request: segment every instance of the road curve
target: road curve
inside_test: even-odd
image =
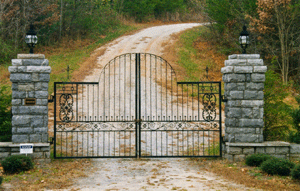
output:
[[[139,53],[137,52],[146,53],[151,53],[160,56],[162,55],[162,51],[163,49],[162,44],[170,40],[171,35],[194,27],[200,26],[205,24],[197,23],[185,23],[183,24],[176,24],[157,26],[152,27],[144,29],[134,34],[121,37],[104,46],[101,47],[95,51],[105,50],[104,54],[98,58],[98,63],[97,68],[93,71],[91,75],[87,76],[84,81],[89,82],[98,82],[100,73],[102,68],[112,59],[117,56],[126,53]]]

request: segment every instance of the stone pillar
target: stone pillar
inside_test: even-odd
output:
[[[12,143],[48,143],[48,85],[50,77],[51,68],[47,59],[41,54],[19,54],[17,59],[12,59],[12,66],[9,67],[10,77],[12,84]]]
[[[258,54],[243,54],[241,55],[233,55],[229,56],[229,60],[225,60],[225,66],[220,70],[223,74],[224,87],[225,91],[225,97],[229,100],[225,104],[225,142],[234,143],[259,143],[263,142],[263,128],[264,124],[263,119],[264,89],[265,73],[268,67],[263,65],[263,61]]]

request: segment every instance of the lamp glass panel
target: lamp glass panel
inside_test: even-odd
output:
[[[240,44],[244,45],[247,44],[247,36],[240,36]]]
[[[32,43],[32,37],[31,36],[33,35],[26,35],[25,38],[25,42],[28,44]]]
[[[37,44],[38,39],[36,35],[32,35],[32,43]]]

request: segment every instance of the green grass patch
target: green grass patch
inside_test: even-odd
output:
[[[198,39],[201,34],[202,29],[200,28],[194,28],[183,33],[180,37],[179,43],[183,45],[179,48],[178,56],[179,54],[179,59],[178,63],[185,69],[186,75],[184,80],[187,81],[199,81],[199,73],[201,72],[198,64],[194,62],[194,59],[197,55],[197,50],[193,47],[194,42]]]

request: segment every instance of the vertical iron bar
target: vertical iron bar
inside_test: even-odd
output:
[[[188,122],[189,113],[188,111],[189,109],[189,104],[188,106],[189,100],[189,91],[188,93],[189,89],[189,84],[187,84],[187,118],[186,118]]]
[[[200,100],[199,96],[200,92],[199,91],[200,91],[199,86],[201,84],[198,84],[198,115],[197,118],[198,116],[198,121],[200,121]]]
[[[132,111],[131,106],[131,93],[132,95],[131,91],[132,92],[131,88],[132,84],[132,79],[131,81],[132,77],[131,73],[132,71],[132,54],[130,54],[130,87],[129,85],[130,89],[130,97],[129,106],[130,108],[129,109],[130,113],[130,117],[129,115],[130,119],[132,115],[131,111],[132,113],[131,109]]]
[[[152,96],[152,82],[153,84],[152,79],[152,55],[149,55],[150,59],[150,119],[151,121],[153,116],[152,111],[152,98],[151,100]],[[151,143],[151,147],[152,149],[152,145]],[[151,133],[152,135],[152,132]],[[152,138],[151,139],[152,141]],[[152,152],[151,153],[152,155]]]
[[[76,84],[76,122],[78,122],[78,84]],[[55,115],[54,114],[54,116],[55,116]]]
[[[192,99],[192,119],[193,121],[194,113],[194,93],[193,95],[194,91],[194,87],[193,89],[194,85],[193,83],[192,85],[192,97],[191,95]]]
[[[66,152],[65,150],[66,154],[66,158],[68,155],[68,140],[67,136],[68,132],[66,132]]]
[[[182,87],[182,106],[181,104],[182,110],[182,114],[181,115],[183,121],[184,119],[184,98],[183,94],[184,96],[183,91],[183,83],[181,89]]]
[[[116,96],[115,98],[116,94],[116,83],[115,85],[116,81],[116,78],[115,80],[116,76],[116,57],[114,60],[114,90],[113,94],[115,95],[113,95],[114,101],[113,114],[113,116],[114,114],[113,119],[115,122],[116,112],[115,114],[116,109],[116,107],[115,109],[116,103],[115,104],[116,100]]]
[[[146,54],[144,54],[144,58],[145,70],[145,84],[144,89],[145,93],[144,91],[145,95],[145,99],[144,104],[145,102],[144,106],[145,110],[144,117],[145,115],[145,120],[147,120],[147,106],[146,108],[147,104],[147,96],[146,98],[147,92],[147,87],[146,89],[147,85],[147,67],[145,66],[147,66],[146,62],[147,64],[146,59]],[[150,84],[151,86],[151,83]]]
[[[126,64],[126,54],[124,57],[124,116],[123,114],[124,118],[124,122],[125,121],[126,111],[126,67],[127,69]]]
[[[119,111],[119,120],[121,120],[121,92],[120,94],[121,90],[121,60],[120,62],[121,58],[120,56],[119,59],[119,109],[118,107]],[[125,79],[124,80],[125,82]]]
[[[96,96],[97,102],[97,116],[98,120],[97,121],[101,120],[100,119],[100,117],[99,114],[100,116],[99,110],[100,106],[99,105],[100,94],[99,89],[99,82],[98,84],[97,87],[98,85],[97,92],[97,98]]]
[[[178,85],[179,87],[178,83],[176,87],[177,87],[177,122],[179,118],[179,95],[178,88],[179,90]],[[176,120],[176,119],[175,118],[175,120]]]
[[[109,95],[108,97],[109,101],[109,106],[108,109],[109,109],[108,114],[108,118],[109,122],[111,118],[110,115],[111,115],[110,112],[111,108],[110,107],[111,104],[110,103],[111,102],[110,98],[111,98],[110,94],[111,90],[110,85],[111,85],[110,80],[110,75],[111,77],[110,72],[110,62],[109,64],[109,72],[108,76],[109,80],[109,84],[108,82],[109,88],[108,87],[109,91]]]
[[[55,81],[54,84],[54,158],[57,158],[56,153],[56,146],[57,142],[56,137],[57,139],[56,132],[57,134],[56,127],[56,116],[57,118],[56,111],[56,87],[57,83]]]
[[[138,60],[139,55],[137,52],[135,55],[135,89],[136,93],[135,100],[136,104],[135,102],[136,109],[135,107],[136,125],[136,157],[139,157],[139,125],[139,98],[140,100],[139,93],[139,62],[139,58]]]
[[[86,134],[87,132],[87,156],[89,156],[89,132],[87,130]]]
[[[89,84],[87,84],[87,106],[88,116],[87,114],[88,118],[88,122],[89,120]]]
[[[94,156],[94,140],[95,136],[94,129],[91,131],[93,132],[92,141],[92,156]]]
[[[162,74],[162,72],[163,68],[162,70],[163,64],[162,65],[162,60],[160,57],[160,65],[161,65],[160,69],[161,69],[160,73],[161,77],[160,75],[161,84],[160,89],[161,87],[161,101],[160,99],[161,104],[160,108],[161,112],[161,122],[163,119],[163,112],[162,114],[163,110],[162,107],[163,109],[162,105],[163,99],[162,101],[163,95],[163,91],[162,93],[163,89],[163,84],[162,86],[163,81],[162,78],[163,80]]]
[[[172,73],[173,75],[173,70],[171,70],[171,119],[174,120],[173,111],[173,78],[172,80],[173,76]],[[172,150],[172,156],[173,154],[173,150]],[[172,148],[173,149],[173,145],[172,147]],[[173,142],[171,143],[173,144]]]
[[[83,97],[84,92],[83,89],[83,85],[82,83],[81,88],[82,93],[80,94],[82,94],[81,103],[81,113],[82,119],[81,119],[83,122],[83,117],[84,119],[83,114],[83,99],[84,95]]]
[[[63,137],[62,134],[63,136],[62,132],[62,130],[60,134],[61,142],[61,153],[60,151],[61,155],[60,157],[63,157],[62,150],[63,141]]]
[[[112,156],[110,154],[110,132],[112,131],[108,131],[108,156]]]
[[[168,106],[167,97],[168,85],[167,87],[168,83],[167,85],[168,81],[167,82],[168,78],[168,74],[167,71],[168,73],[167,67],[168,69],[168,65],[166,61],[165,60],[166,70],[166,76],[165,74],[166,82],[166,111],[165,116],[166,114],[165,118],[166,116],[166,121],[168,121],[167,116],[168,118]]]
[[[106,106],[105,108],[106,104],[105,98],[106,96],[105,91],[106,87],[105,89],[106,84],[105,79],[106,79],[105,74],[106,68],[102,69],[104,70],[103,73],[103,79],[104,77],[103,82],[103,107],[104,105],[103,110],[103,119],[101,120],[105,121],[106,117],[105,118],[106,111],[105,113],[106,109]]]
[[[67,136],[68,132],[66,132],[66,152],[65,150],[66,154],[66,158],[68,155],[68,140]]]
[[[139,101],[138,106],[138,114],[139,118],[137,119],[139,119],[138,123],[139,141],[139,148],[138,146],[139,152],[139,157],[141,157],[141,70],[140,70],[141,68],[140,63],[141,59],[140,58],[140,54],[138,54],[138,81],[139,79],[138,84],[139,82],[138,87],[138,97],[139,95],[138,103]]]
[[[103,131],[103,156],[105,156],[105,131]]]
[[[157,78],[157,56],[155,56],[155,84],[156,98],[155,97],[156,103],[156,122],[157,120],[157,116],[158,112],[157,114],[158,108],[157,110],[158,105],[157,104],[157,100],[158,96],[156,95],[158,95],[157,88],[158,79]]]
[[[219,155],[222,157],[222,113],[221,102],[222,104],[221,99],[221,82],[217,82],[219,83],[219,145],[220,151]]]

